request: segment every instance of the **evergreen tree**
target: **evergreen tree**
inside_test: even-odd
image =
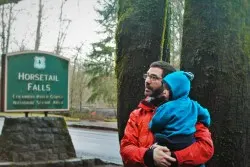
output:
[[[98,33],[103,36],[105,36],[101,40],[92,44],[92,50],[91,54],[89,54],[87,59],[85,63],[86,72],[91,76],[90,82],[88,83],[88,87],[92,88],[92,93],[87,102],[94,102],[101,99],[108,103],[110,106],[114,107],[116,104],[116,81],[114,71],[114,59],[115,53],[114,37],[116,25],[117,15],[117,0],[99,0],[98,3],[100,8],[95,11],[99,14],[100,18],[96,20],[104,29]]]

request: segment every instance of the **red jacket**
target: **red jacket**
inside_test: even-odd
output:
[[[155,112],[156,107],[152,105],[140,102],[138,109],[136,109],[131,113],[125,129],[124,136],[121,141],[120,148],[120,153],[123,160],[125,166],[145,166],[143,157],[148,148],[152,145],[154,141],[154,137],[152,133],[149,129],[149,123],[152,117]],[[185,149],[174,152],[176,156],[179,166],[188,166],[192,165],[193,166],[205,163],[211,158],[214,152],[213,142],[211,138],[211,134],[206,126],[200,123],[196,123],[196,130],[195,134],[196,142],[191,145]]]

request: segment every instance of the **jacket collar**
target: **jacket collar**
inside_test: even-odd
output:
[[[150,97],[147,97],[141,101],[140,102],[138,106],[140,108],[144,109],[146,111],[154,111],[156,108],[156,106],[151,103]]]

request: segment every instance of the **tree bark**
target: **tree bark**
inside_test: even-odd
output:
[[[1,12],[1,21],[2,25],[0,26],[2,26],[1,39],[2,39],[1,48],[2,54],[4,54],[5,53],[6,43],[5,44],[6,40],[5,30],[6,32],[5,28],[6,30],[6,25],[4,21],[5,17],[5,5],[2,5]]]
[[[38,19],[36,34],[35,47],[36,52],[38,50],[39,50],[41,38],[41,29],[42,21],[42,17],[43,11],[42,13],[43,9],[42,0],[39,0],[39,4]]]
[[[143,98],[144,82],[142,75],[146,72],[151,62],[156,61],[161,59],[162,47],[162,38],[164,26],[165,0],[151,1],[139,0],[135,1],[127,0],[119,0],[118,25],[116,35],[117,52],[116,53],[116,69],[118,93],[117,113],[119,133],[119,141],[123,137],[124,131],[130,112],[137,107],[139,101]]]
[[[207,166],[216,167],[226,166],[229,167],[245,167],[250,166],[250,120],[249,122],[250,114],[250,89],[249,85],[250,81],[249,59],[250,53],[250,2],[245,0],[233,1],[235,0],[209,0],[211,1],[202,0],[198,1],[194,0],[186,0],[184,19],[183,45],[181,61],[181,68],[184,70],[194,72],[195,78],[192,83],[191,97],[196,100],[209,109],[212,121],[211,129],[216,151],[212,159]]]
[[[73,61],[74,65],[73,63],[72,75],[71,78],[71,82],[70,95],[71,95],[70,100],[70,106],[72,106],[73,102],[74,90],[74,86],[73,86],[75,82],[75,78],[76,80],[75,75],[76,67],[78,55],[78,53],[77,53]]]
[[[14,5],[12,2],[9,7],[9,13],[8,22],[7,33],[6,46],[5,53],[8,53],[10,40],[11,33],[11,29],[13,21],[13,9]]]
[[[170,3],[169,1],[165,1],[165,11],[164,26],[165,24],[164,29],[164,35],[163,33],[164,37],[164,40],[162,42],[162,48],[163,46],[162,50],[163,54],[162,52],[162,60],[165,61],[170,62],[170,32],[171,16],[171,8]]]
[[[63,10],[65,3],[66,5],[67,0],[62,0],[61,2],[59,18],[58,21],[59,19],[59,30],[58,34],[56,47],[55,49],[55,53],[58,55],[60,55],[62,51],[63,44],[67,35],[67,31],[70,25],[71,21],[70,19],[64,19],[63,16]]]
[[[14,20],[13,15],[13,11],[14,3],[10,3],[9,6],[8,4],[6,9],[6,5],[1,5],[1,26],[2,30],[1,35],[1,48],[2,54],[4,54],[8,53],[9,46],[11,34],[11,28]],[[6,24],[6,19],[7,15],[8,17],[7,23]],[[8,8],[8,12],[6,11]]]

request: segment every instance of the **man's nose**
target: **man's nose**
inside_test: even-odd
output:
[[[150,84],[151,82],[151,80],[148,76],[145,80],[145,83]]]

